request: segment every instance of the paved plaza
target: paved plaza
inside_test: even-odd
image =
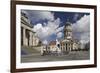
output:
[[[22,55],[21,57],[21,61],[22,63],[35,62],[43,62],[56,61],[62,61],[75,60],[88,60],[90,58],[90,54],[89,51],[73,51],[65,55],[47,55],[41,56],[40,53],[36,53],[28,55]]]

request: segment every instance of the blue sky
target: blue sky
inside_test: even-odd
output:
[[[82,12],[84,13],[76,12],[68,12],[52,11],[45,11],[29,10],[20,10],[25,13],[29,19],[32,25],[34,26],[33,31],[35,31],[40,40],[44,43],[49,43],[51,41],[58,39],[62,39],[64,34],[63,33],[63,29],[66,22],[68,21],[72,23],[73,33],[73,37],[75,37],[75,39],[79,39],[77,40],[84,42],[89,41],[90,33],[89,34],[90,30],[89,32],[90,28],[90,13],[86,13]],[[85,28],[86,27],[88,28]]]

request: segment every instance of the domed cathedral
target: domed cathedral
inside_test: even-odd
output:
[[[73,50],[78,49],[78,43],[73,39],[72,34],[72,23],[68,22],[66,22],[64,29],[64,38],[61,42],[61,48],[62,52],[68,53],[68,52]]]
[[[70,25],[73,25],[69,22],[66,22],[64,29],[64,39],[71,40],[72,38],[72,26]]]

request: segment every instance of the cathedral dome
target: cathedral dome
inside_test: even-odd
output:
[[[66,22],[65,26],[65,30],[70,31],[72,31],[72,24],[70,22]]]
[[[66,22],[66,26],[71,26],[71,23],[70,22]]]

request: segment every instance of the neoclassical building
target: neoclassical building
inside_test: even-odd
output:
[[[64,31],[64,38],[61,42],[61,47],[62,51],[70,51],[71,49],[72,47],[73,49],[72,44],[73,46],[72,39],[72,31],[71,24],[72,23],[68,22],[65,24]]]
[[[36,36],[34,31],[33,30],[33,26],[30,22],[26,14],[22,12],[21,13],[21,46],[34,46],[38,45],[39,41],[39,40]]]
[[[79,44],[78,40],[73,39],[72,34],[72,24],[69,22],[68,21],[65,25],[64,30],[64,38],[63,39],[58,41],[59,40],[54,41],[51,41],[48,46],[49,49],[46,51],[49,51],[50,49],[51,52],[55,50],[56,51],[60,53],[67,53],[71,51],[78,50],[79,50],[80,46],[80,42]]]
[[[64,30],[64,38],[60,43],[61,47],[60,45],[62,51],[67,51],[78,50],[79,48],[79,44],[80,46],[79,42],[72,37],[72,24],[69,22],[68,21],[65,25]]]

